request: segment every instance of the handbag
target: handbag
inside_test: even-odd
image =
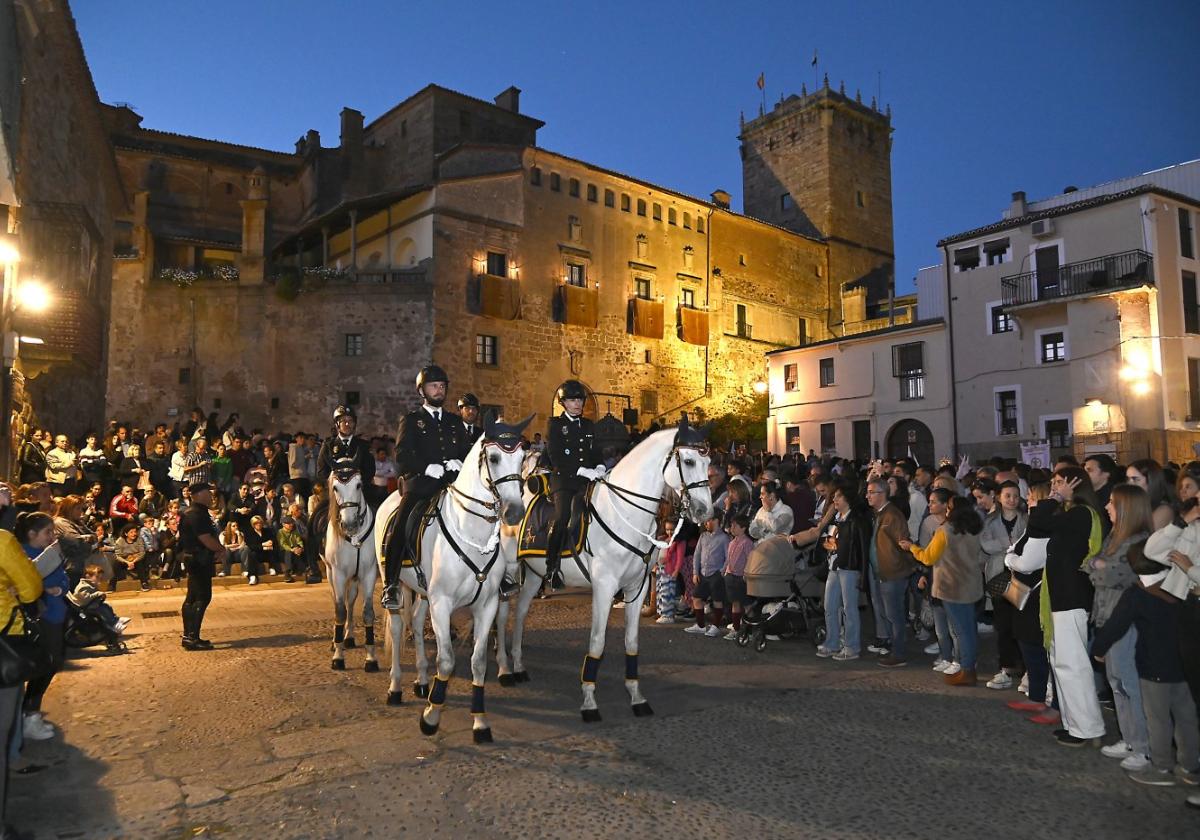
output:
[[[1014,575],[1003,593],[1003,597],[1018,610],[1023,610],[1031,594],[1037,587],[1041,585],[1041,580],[1035,586],[1031,587],[1019,580]]]
[[[988,596],[995,600],[1001,597],[1006,597],[1006,592],[1012,579],[1012,575],[1010,570],[1006,568],[999,573],[985,582],[985,590]]]
[[[14,622],[19,610],[19,606],[14,606],[7,623],[0,632],[0,688],[10,688],[23,685],[36,671],[36,664],[31,654],[36,647],[36,634],[31,645],[29,632],[21,636],[10,636],[8,632]]]

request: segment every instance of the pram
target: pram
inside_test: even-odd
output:
[[[67,599],[67,614],[64,629],[64,639],[67,646],[78,649],[91,647],[103,644],[109,653],[126,653],[127,649],[118,632],[111,627],[99,616],[87,612]]]
[[[745,647],[752,643],[758,653],[765,649],[768,635],[787,637],[807,634],[815,647],[825,640],[826,633],[822,603],[824,586],[818,578],[819,569],[809,565],[811,552],[803,552],[798,560],[795,547],[782,535],[760,541],[750,553],[744,574],[749,599],[736,640],[739,646]]]

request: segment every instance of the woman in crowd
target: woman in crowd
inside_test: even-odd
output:
[[[1058,741],[1065,746],[1097,745],[1105,730],[1097,695],[1088,647],[1088,622],[1094,599],[1094,590],[1084,567],[1087,560],[1101,549],[1103,538],[1101,505],[1088,474],[1078,467],[1067,466],[1057,469],[1051,478],[1051,498],[1039,503],[1031,517],[1030,528],[1035,518],[1049,534],[1041,604],[1043,625],[1052,625],[1050,658],[1056,683],[1056,695],[1065,728],[1055,733]]]
[[[861,648],[859,597],[861,576],[867,565],[871,536],[871,520],[862,503],[843,485],[837,485],[833,493],[832,503],[834,514],[820,537],[829,571],[826,581],[824,601],[826,632],[826,640],[817,650],[817,656],[842,661],[859,659]]]
[[[986,517],[980,537],[980,546],[985,558],[984,580],[990,580],[1005,571],[1004,560],[1009,550],[1024,534],[1027,524],[1027,514],[1021,511],[1020,487],[1014,482],[1006,482],[999,486],[998,498],[993,505],[991,513]],[[997,634],[999,670],[986,684],[988,688],[1002,690],[1010,688],[1021,680],[1025,670],[1012,625],[1015,609],[1005,598],[996,598],[992,600],[994,626]],[[981,481],[977,482],[974,493],[979,503]]]
[[[759,540],[769,536],[781,535],[786,536],[791,534],[794,522],[791,509],[780,500],[778,485],[774,482],[767,482],[762,485],[761,492],[762,506],[755,514],[750,526],[749,534],[752,539]]]
[[[925,648],[925,652],[937,655],[932,667],[935,672],[955,674],[960,670],[944,604],[931,594],[931,572],[926,566],[921,568],[917,581],[917,589],[929,600],[934,619],[935,641]],[[932,488],[928,502],[928,511],[921,524],[917,543],[923,547],[929,546],[937,530],[945,523],[953,493],[943,488]]]
[[[15,647],[23,644],[24,617],[18,606],[34,604],[43,592],[43,580],[15,536],[7,531],[0,531],[0,631],[6,634],[8,642]],[[0,687],[0,827],[5,826],[10,759],[21,744],[23,720],[20,711],[23,685]]]
[[[900,511],[907,521],[912,514],[908,481],[901,476],[890,476],[886,479],[889,490],[888,501]]]
[[[163,516],[161,528],[157,534],[161,560],[160,578],[165,579],[180,580],[184,571],[178,545],[179,537],[178,531],[180,519],[179,510],[172,511],[168,507],[168,512]]]
[[[40,709],[45,693],[64,661],[64,626],[67,608],[66,596],[70,590],[70,580],[60,561],[42,574],[43,594],[39,602],[39,616],[37,620],[40,646],[44,655],[45,666],[30,678],[27,684],[23,704],[23,737],[33,740],[44,740],[53,737],[56,729],[46,721]],[[54,521],[47,513],[22,513],[17,519],[15,536],[28,558],[33,561],[55,540]]]
[[[71,580],[72,590],[82,577],[86,565],[103,560],[94,551],[94,535],[87,525],[85,518],[86,505],[83,497],[76,495],[68,495],[59,501],[54,517],[55,535],[64,556],[68,574]]]
[[[219,441],[215,446],[215,453],[211,463],[212,479],[216,485],[221,499],[228,499],[234,493],[233,472],[233,465],[226,444]]]
[[[1129,484],[1139,487],[1148,493],[1153,517],[1153,530],[1157,530],[1169,524],[1174,517],[1178,503],[1173,486],[1163,469],[1157,462],[1151,459],[1141,459],[1134,462],[1126,468],[1126,477]]]
[[[745,483],[741,481],[729,482],[727,491],[724,495],[724,509],[722,513],[722,525],[727,531],[734,517],[742,514],[753,519],[753,514],[749,492]]]
[[[227,524],[219,536],[220,543],[227,549],[222,570],[218,572],[217,577],[224,577],[232,574],[232,565],[236,563],[246,567],[246,553],[247,549],[245,540],[237,523],[234,519],[229,519]]]
[[[111,466],[103,449],[99,447],[98,437],[94,432],[90,432],[86,435],[84,447],[80,450],[77,463],[83,476],[83,480],[90,485],[100,484],[107,485],[111,480]]]
[[[943,601],[949,621],[951,634],[959,653],[960,671],[943,676],[946,684],[957,686],[976,686],[977,626],[975,616],[975,602],[982,598],[982,564],[979,540],[982,524],[972,499],[952,498],[946,523],[937,529],[928,547],[917,546],[909,540],[901,540],[900,547],[911,552],[914,558],[924,565],[933,567],[933,596]]]
[[[185,439],[181,438],[175,441],[175,451],[171,457],[168,474],[175,490],[175,497],[179,497],[186,483],[186,471],[185,473],[188,443]]]
[[[243,535],[247,546],[246,561],[242,574],[248,577],[250,585],[256,585],[263,568],[269,568],[274,547],[270,532],[265,530],[265,523],[263,517],[255,514],[251,519],[251,530]]]
[[[1057,725],[1061,720],[1057,705],[1057,697],[1053,699],[1051,708],[1047,709],[1047,700],[1050,695],[1051,673],[1048,650],[1051,627],[1043,628],[1041,621],[1041,587],[1050,532],[1039,528],[1039,524],[1031,517],[1024,535],[1007,553],[1004,564],[1013,572],[1013,578],[1028,587],[1030,591],[1025,603],[1014,615],[1013,631],[1020,649],[1028,678],[1027,699],[1010,701],[1007,705],[1017,711],[1037,713],[1029,721],[1040,724]],[[1036,482],[1031,485],[1026,499],[1028,511],[1032,513],[1039,503],[1049,498],[1050,487],[1048,482]]]
[[[1105,510],[1113,526],[1100,552],[1089,560],[1088,572],[1095,591],[1091,619],[1093,626],[1098,629],[1107,621],[1124,591],[1134,584],[1137,579],[1127,559],[1131,551],[1142,551],[1147,538],[1154,529],[1150,496],[1141,486],[1130,483],[1114,486]],[[1122,769],[1134,771],[1145,769],[1149,764],[1149,749],[1147,727],[1142,701],[1135,657],[1138,630],[1132,627],[1109,649],[1105,659],[1105,671],[1112,691],[1121,740],[1101,749],[1105,756],[1122,759]]]

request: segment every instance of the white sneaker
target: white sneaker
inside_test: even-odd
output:
[[[221,571],[217,573],[217,577],[223,577],[227,576],[225,571]]]
[[[816,648],[816,656],[820,658],[831,658],[839,651],[827,648],[823,645]]]
[[[30,713],[23,716],[23,735],[25,739],[32,740],[48,740],[54,737],[55,733],[54,727],[48,723],[44,721],[40,713]]]
[[[722,635],[721,628],[713,624],[711,624],[706,627],[705,634],[708,637],[717,637]]]
[[[977,632],[981,635],[985,635],[993,633],[994,629],[993,625],[981,622],[977,622]]]
[[[990,689],[1001,690],[1011,689],[1013,682],[1011,676],[1002,670],[986,683],[986,687]]]
[[[723,637],[724,640],[732,640],[736,641],[739,635],[738,631],[731,628],[727,631]]]
[[[242,574],[243,577],[248,578],[249,576],[249,572],[247,571],[243,571]]]
[[[726,631],[734,631],[735,629],[733,624],[732,622],[728,624],[727,624],[725,628]]]
[[[1124,759],[1132,755],[1132,747],[1127,743],[1121,740],[1110,745],[1102,747],[1100,751],[1104,757]]]
[[[936,641],[924,647],[924,653],[928,655],[936,655],[940,653],[940,644]]]
[[[860,658],[860,654],[845,648],[844,648],[833,655],[833,660],[839,662],[852,661]]]
[[[277,571],[273,568],[269,568],[269,576],[273,576],[277,575]]]
[[[119,617],[114,628],[119,633],[123,633],[130,623],[132,618],[126,617]]]
[[[692,624],[684,629],[684,632],[692,634],[706,634],[706,628],[696,624]]]
[[[960,663],[956,662],[951,662],[941,671],[946,675],[953,675],[959,673],[962,669]]]
[[[664,615],[657,618],[655,622],[657,624],[674,624],[675,620],[673,616],[668,616]]]
[[[932,664],[932,670],[940,673],[944,673],[946,669],[951,663],[943,659],[939,658]]]
[[[1029,687],[1029,679],[1028,674],[1023,676],[1018,688],[1021,693],[1028,695]]]
[[[257,585],[258,581],[257,576],[251,575],[249,578],[249,585]]]
[[[1134,772],[1146,769],[1151,766],[1151,762],[1148,756],[1134,753],[1131,753],[1120,762],[1120,767],[1125,770]]]

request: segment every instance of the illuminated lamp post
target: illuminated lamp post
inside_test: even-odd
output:
[[[16,285],[17,266],[20,260],[16,234],[0,233],[0,274],[3,280],[3,289],[0,294],[0,334],[3,340],[3,377],[0,383],[0,471],[6,480],[12,477],[12,403],[13,393],[12,378],[20,343],[41,344],[43,340],[30,336],[22,336],[15,330],[15,317],[18,312],[35,314],[45,312],[53,302],[48,287],[32,280]]]

